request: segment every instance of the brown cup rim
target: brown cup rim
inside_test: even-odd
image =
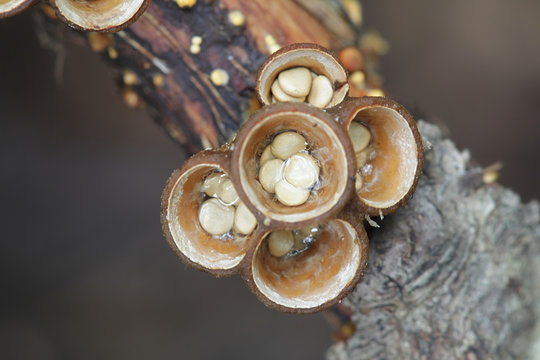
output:
[[[250,118],[240,129],[231,148],[231,178],[240,198],[254,215],[269,229],[298,228],[316,222],[321,222],[337,214],[347,203],[354,193],[354,180],[355,162],[354,153],[350,139],[343,127],[324,111],[308,104],[302,103],[276,103],[267,106],[255,112]],[[334,133],[345,153],[347,168],[345,172],[346,184],[341,195],[335,204],[322,213],[300,220],[288,221],[280,218],[287,216],[273,214],[269,209],[259,209],[246,191],[248,185],[244,185],[243,178],[242,153],[252,130],[266,120],[274,116],[285,114],[301,114],[313,117],[327,125]]]
[[[361,222],[356,226],[350,222],[339,216],[332,219],[342,221],[349,224],[356,232],[357,235],[356,240],[360,249],[360,259],[354,275],[351,279],[334,298],[329,299],[316,306],[303,308],[294,308],[277,303],[263,294],[256,284],[253,275],[253,262],[256,252],[262,241],[269,232],[262,233],[260,239],[253,248],[249,257],[250,261],[243,268],[241,274],[250,289],[265,306],[287,313],[300,314],[309,314],[323,311],[343,300],[356,286],[363,277],[369,258],[369,240],[366,232]]]
[[[405,120],[413,135],[414,140],[417,153],[417,161],[411,186],[399,201],[390,206],[382,208],[371,206],[364,202],[359,196],[355,196],[361,206],[368,215],[372,216],[387,215],[394,212],[405,204],[415,192],[422,171],[424,158],[422,138],[415,121],[411,114],[402,105],[391,99],[386,97],[367,97],[354,98],[348,97],[339,105],[328,110],[331,114],[336,114],[346,130],[350,123],[360,111],[371,108],[378,107],[383,107],[395,111]]]
[[[228,151],[218,150],[205,150],[193,156],[185,162],[182,167],[174,171],[167,181],[162,194],[160,218],[163,233],[168,244],[181,261],[194,268],[211,274],[217,277],[230,276],[240,272],[240,268],[245,260],[251,242],[255,240],[256,231],[248,236],[246,248],[242,258],[237,264],[230,268],[218,269],[209,268],[191,259],[180,250],[176,243],[173,235],[169,226],[168,213],[171,197],[181,177],[195,167],[202,166],[214,167],[230,175],[230,157]]]
[[[332,51],[317,44],[311,43],[295,43],[283,47],[270,55],[259,68],[256,78],[256,82],[255,91],[258,101],[264,106],[270,105],[271,101],[269,101],[264,93],[265,89],[263,85],[267,83],[261,81],[271,65],[278,59],[290,53],[301,50],[311,50],[322,54],[325,56],[335,64],[338,71],[342,72],[343,81],[335,80],[333,84],[334,88],[339,94],[335,100],[333,96],[330,104],[326,108],[339,104],[345,99],[349,90],[348,77],[348,73],[338,56]]]
[[[0,14],[0,19],[7,18],[14,16],[23,12],[31,7],[36,4],[39,0],[21,0],[23,1],[18,1],[18,4],[6,11],[1,11]]]
[[[56,13],[60,19],[71,27],[81,31],[90,31],[108,33],[117,32],[124,29],[134,23],[145,11],[150,4],[152,0],[139,0],[140,5],[137,10],[132,16],[125,21],[121,23],[103,26],[93,25],[95,26],[86,26],[78,23],[72,19],[67,17],[62,9],[62,7],[57,4],[59,0],[50,0],[50,5],[55,9]]]

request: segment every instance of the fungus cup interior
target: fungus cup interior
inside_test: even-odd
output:
[[[243,129],[242,134],[237,137],[233,157],[237,165],[236,170],[240,184],[236,187],[245,192],[243,200],[246,204],[250,203],[267,218],[291,224],[310,220],[323,215],[334,208],[342,198],[346,192],[349,181],[349,172],[352,167],[348,162],[347,151],[335,128],[323,120],[307,112],[297,111],[280,111],[272,114],[268,113],[249,122],[249,130]],[[317,159],[320,167],[319,183],[316,190],[312,190],[309,198],[304,204],[296,206],[286,206],[276,200],[274,195],[265,191],[258,179],[259,163],[260,154],[276,135],[286,131],[295,131],[306,139],[311,156]],[[314,109],[305,104],[276,104],[272,106],[282,106],[290,108],[294,106],[304,109]]]
[[[248,245],[247,236],[231,239],[224,239],[210,235],[202,228],[198,220],[198,209],[204,198],[204,194],[201,191],[201,186],[205,176],[217,170],[224,172],[224,170],[214,165],[200,164],[190,168],[179,177],[169,195],[167,211],[168,228],[179,251],[192,261],[208,269],[230,269],[238,265],[245,255]]]
[[[252,261],[252,274],[254,283],[258,291],[274,303],[283,306],[294,309],[311,309],[316,308],[338,297],[348,285],[352,283],[355,278],[363,256],[361,242],[358,238],[358,234],[350,223],[342,220],[334,219],[319,227],[320,234],[308,250],[293,256],[274,257],[269,253],[267,236],[261,241],[254,254]]]
[[[334,88],[334,95],[326,107],[328,108],[336,105],[342,102],[348,91],[349,87],[346,72],[339,62],[329,53],[317,47],[303,47],[299,48],[285,48],[273,55],[261,68],[258,79],[259,85],[258,90],[260,98],[264,105],[271,104],[271,87],[280,72],[298,66],[306,67],[318,74],[326,76],[331,82]]]
[[[90,30],[107,30],[121,25],[127,22],[136,15],[145,2],[145,0],[55,0],[53,1],[61,15],[74,24],[82,28]]]
[[[366,166],[372,169],[367,172],[362,172],[363,186],[357,194],[361,201],[374,208],[385,209],[397,204],[409,191],[413,185],[418,164],[418,152],[414,135],[408,123],[400,113],[393,109],[382,106],[370,106],[357,112],[353,119],[367,126],[371,134],[371,143],[374,149],[375,156],[367,162]]]
[[[0,18],[13,15],[24,10],[35,2],[32,0],[0,0]]]

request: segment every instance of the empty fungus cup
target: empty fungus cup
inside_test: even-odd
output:
[[[71,26],[83,31],[103,31],[107,32],[114,31],[118,31],[126,27],[135,21],[144,11],[149,4],[151,0],[51,0],[51,5],[57,10],[57,14],[61,17]]]
[[[370,145],[371,153],[358,173],[362,178],[362,185],[357,190],[357,197],[365,207],[370,215],[388,214],[394,211],[407,201],[416,187],[423,163],[423,155],[421,137],[412,116],[399,104],[387,98],[379,97],[364,97],[362,98],[350,98],[345,101],[339,110],[340,116],[345,126],[349,129],[353,121],[360,123],[368,129],[371,135]]]
[[[235,272],[237,267],[245,256],[251,239],[251,234],[240,236],[236,234],[229,234],[222,236],[211,235],[201,225],[199,221],[199,210],[205,198],[205,194],[202,185],[206,177],[216,172],[228,174],[228,161],[227,152],[216,150],[202,152],[189,159],[182,168],[174,172],[168,181],[163,192],[162,201],[161,221],[164,233],[170,246],[183,261],[195,267],[212,273],[216,275],[226,275]]]
[[[255,215],[263,220],[264,226],[296,227],[323,220],[341,210],[352,194],[354,186],[355,159],[350,140],[344,128],[323,111],[303,103],[275,103],[255,112],[250,119],[239,131],[232,147],[231,176],[240,198]],[[277,201],[274,195],[265,190],[259,180],[260,160],[266,147],[280,134],[285,132],[297,133],[306,140],[308,154],[316,160],[319,168],[318,181],[312,189],[306,201],[296,206],[290,206]]]
[[[33,5],[38,1],[36,0],[0,0],[0,19],[10,17],[20,13],[24,11]]]
[[[282,311],[300,313],[314,312],[322,310],[341,300],[360,279],[367,263],[368,251],[368,241],[366,233],[362,227],[356,229],[346,221],[338,219],[333,219],[319,226],[319,234],[311,246],[305,252],[292,256],[277,257],[270,254],[268,243],[268,235],[264,237],[255,250],[251,263],[251,268],[248,274],[248,283],[264,304],[277,308]]]

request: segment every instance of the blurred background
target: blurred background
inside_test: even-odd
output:
[[[217,279],[186,267],[177,259],[162,236],[159,221],[159,204],[162,187],[170,172],[181,165],[186,156],[144,112],[129,110],[123,105],[112,74],[98,56],[85,47],[67,42],[62,84],[54,81],[54,54],[39,45],[30,13],[0,21],[0,225],[0,359],[149,359],[320,359],[331,342],[332,328],[322,314],[303,316],[280,314],[261,305],[238,277]],[[364,2],[365,29],[377,29],[390,44],[390,52],[381,60],[386,90],[417,116],[441,124],[461,149],[470,149],[475,160],[484,167],[498,161],[504,162],[500,183],[517,191],[525,202],[540,195],[540,44],[540,3],[536,0],[491,0],[434,2],[430,0],[388,1]]]

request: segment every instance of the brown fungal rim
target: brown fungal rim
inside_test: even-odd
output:
[[[341,290],[335,297],[316,306],[305,308],[295,307],[290,307],[274,302],[260,291],[253,277],[252,263],[255,257],[255,253],[257,249],[262,243],[269,231],[261,232],[259,240],[252,248],[246,258],[250,260],[241,268],[241,275],[244,279],[250,289],[265,306],[282,312],[296,314],[309,314],[323,311],[343,300],[355,287],[363,277],[368,262],[369,254],[369,240],[366,232],[360,221],[358,227],[341,217],[337,217],[332,220],[339,220],[348,223],[356,232],[358,236],[355,241],[357,241],[360,248],[360,259],[354,275],[348,283]],[[344,217],[350,217],[355,215],[353,214]],[[343,210],[345,212],[351,210]]]
[[[333,63],[338,71],[342,72],[343,81],[333,80],[334,93],[335,92],[330,103],[324,108],[329,108],[340,103],[345,99],[349,89],[347,71],[335,53],[317,44],[311,43],[297,43],[283,47],[269,56],[260,67],[256,79],[255,91],[257,98],[261,104],[268,105],[272,102],[265,93],[270,89],[271,84],[274,79],[266,79],[265,74],[275,61],[294,52],[304,50],[309,50],[320,53]],[[265,86],[268,82],[268,87]]]
[[[58,6],[58,0],[50,0],[50,4],[55,10],[59,18],[71,27],[81,31],[89,31],[109,33],[110,32],[117,32],[129,26],[137,20],[144,12],[147,8],[151,2],[151,0],[140,0],[140,5],[137,10],[131,17],[121,23],[115,24],[109,24],[103,25],[94,23],[94,26],[86,26],[82,24],[76,22],[76,20],[69,18],[62,9],[62,6]],[[120,2],[126,0],[118,0]],[[67,0],[70,1],[75,1],[73,0]],[[111,1],[113,0],[106,0]]]
[[[181,251],[176,242],[170,227],[169,210],[173,194],[180,178],[194,168],[200,166],[214,167],[230,175],[228,152],[221,150],[206,150],[192,157],[179,169],[175,170],[167,181],[162,194],[160,218],[163,233],[170,247],[180,259],[184,263],[199,270],[207,272],[218,277],[227,276],[237,274],[245,259],[247,254],[247,250],[251,247],[251,242],[256,240],[258,232],[257,228],[248,237],[244,253],[238,263],[230,268],[221,269],[209,268],[193,260]]]
[[[39,0],[11,0],[13,1],[9,1],[4,4],[0,5],[0,19],[11,17],[20,13],[28,9],[32,6],[36,4]],[[8,6],[6,5],[12,3],[16,3],[16,4],[6,10],[2,10],[3,7],[7,7]]]
[[[354,153],[350,139],[347,133],[340,124],[335,121],[322,110],[304,103],[277,103],[264,107],[253,114],[248,122],[241,127],[237,134],[232,148],[231,169],[231,179],[240,198],[248,208],[263,225],[266,220],[271,222],[265,224],[269,229],[290,228],[298,228],[312,223],[321,222],[328,218],[337,214],[346,204],[352,196],[354,191],[354,176],[355,162]],[[290,208],[291,213],[294,209],[301,211],[300,215],[296,212],[296,219],[286,220],[291,214],[283,214],[266,207],[263,201],[259,199],[258,192],[265,192],[262,188],[258,190],[249,185],[251,177],[245,165],[244,156],[249,159],[250,155],[256,158],[256,154],[244,155],[248,146],[252,144],[259,146],[266,139],[257,139],[258,143],[251,138],[257,135],[256,131],[267,121],[272,121],[279,116],[296,116],[314,119],[327,127],[326,135],[335,139],[337,143],[327,144],[335,146],[339,143],[341,151],[345,156],[343,160],[346,168],[338,170],[343,171],[343,177],[338,177],[342,182],[340,190],[341,195],[329,197],[333,204],[320,212],[303,208],[308,203]],[[318,125],[311,125],[312,129]]]
[[[384,208],[374,207],[369,205],[361,200],[359,196],[355,196],[361,204],[364,210],[368,215],[377,216],[381,214],[386,215],[394,212],[406,203],[415,191],[421,174],[424,160],[423,153],[422,139],[417,127],[416,123],[411,114],[400,104],[386,97],[363,97],[359,98],[348,98],[340,105],[331,109],[328,111],[339,115],[340,121],[347,130],[351,121],[353,121],[359,112],[370,108],[381,107],[397,112],[407,123],[412,133],[415,143],[417,154],[416,168],[414,170],[414,176],[412,180],[412,184],[408,190],[401,198],[401,199],[392,205]]]

